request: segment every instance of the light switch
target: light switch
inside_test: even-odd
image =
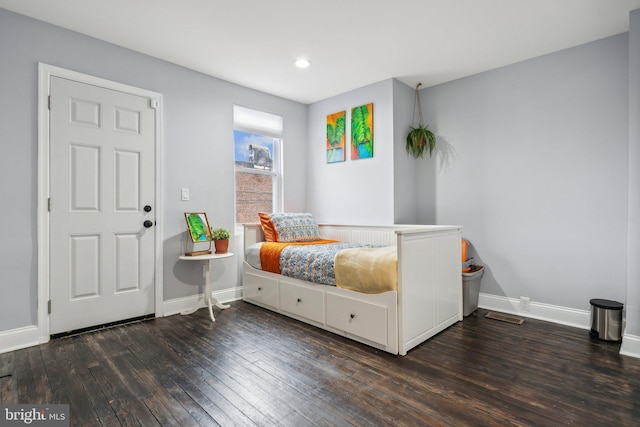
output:
[[[182,188],[181,193],[181,200],[184,201],[188,201],[190,197],[189,189],[187,188]]]

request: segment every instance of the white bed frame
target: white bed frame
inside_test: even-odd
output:
[[[406,355],[407,351],[447,328],[463,318],[461,259],[461,226],[431,226],[409,225],[372,226],[318,225],[323,238],[347,242],[398,246],[398,291],[378,294],[364,294],[331,286],[314,284],[253,268],[245,260],[243,264],[243,296],[245,301],[394,354]],[[260,224],[245,224],[244,229],[244,247],[263,241],[264,237]]]

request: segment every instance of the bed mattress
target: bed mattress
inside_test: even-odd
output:
[[[265,258],[276,254],[269,254],[275,244],[260,242],[247,247],[245,253],[245,259],[251,267],[318,284],[333,286],[365,293],[378,293],[397,290],[397,252],[395,247],[383,247],[332,241],[319,244],[291,245],[277,248],[277,259],[274,267],[274,259]]]

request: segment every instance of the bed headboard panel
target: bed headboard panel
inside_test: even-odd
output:
[[[397,246],[397,233],[415,232],[427,230],[431,232],[435,232],[441,229],[451,228],[447,226],[404,225],[390,225],[386,226],[366,225],[341,225],[319,224],[319,228],[322,238],[336,240],[345,242],[386,246]],[[253,224],[244,224],[244,249],[255,243],[265,241],[264,235],[261,227],[259,223]]]
[[[244,245],[243,250],[248,247],[256,243],[265,241],[264,235],[261,227],[259,223],[254,224],[244,224]]]
[[[322,238],[354,243],[378,245],[395,246],[397,241],[396,232],[397,227],[391,226],[363,226],[341,225],[326,225],[320,224],[319,228]],[[255,243],[265,241],[264,235],[260,224],[244,224],[244,249]]]
[[[319,225],[320,233],[323,238],[353,243],[386,246],[395,246],[397,241],[396,235],[394,227],[366,226],[354,226],[350,225],[346,226],[332,225]]]

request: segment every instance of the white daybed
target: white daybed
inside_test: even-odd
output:
[[[254,268],[243,260],[243,296],[245,301],[394,354],[404,355],[411,349],[455,323],[463,319],[461,264],[461,226],[423,226],[415,225],[371,226],[319,225],[320,234],[323,238],[355,243],[397,246],[398,268],[398,292],[390,291],[379,294],[366,294],[330,286],[311,283]],[[265,240],[260,224],[245,224],[244,229],[244,248]]]

